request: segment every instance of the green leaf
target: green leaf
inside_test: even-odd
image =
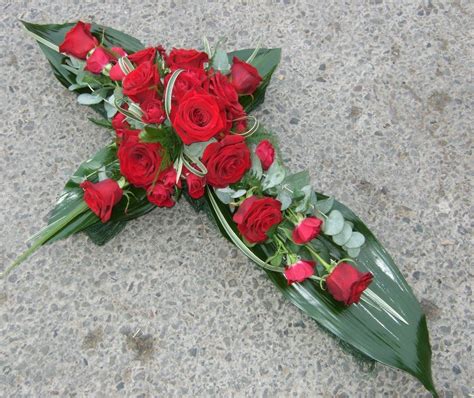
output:
[[[329,331],[367,356],[382,363],[405,371],[416,377],[435,396],[436,392],[431,375],[431,351],[425,315],[407,283],[389,255],[370,231],[354,213],[336,200],[333,207],[359,231],[366,237],[366,243],[360,250],[357,260],[357,266],[361,271],[374,273],[374,279],[368,290],[364,292],[361,302],[347,307],[336,301],[325,291],[320,289],[318,285],[310,281],[289,285],[282,273],[265,270],[269,278],[290,301]],[[341,259],[346,254],[327,238],[320,236],[316,243]],[[257,263],[269,257],[265,245],[257,245],[249,248],[258,259]],[[232,215],[227,206],[221,204],[219,208],[233,232],[237,228],[232,220]],[[224,228],[215,211],[211,213],[225,237],[229,239],[228,229]],[[328,198],[317,194],[322,201]],[[208,203],[212,198],[207,194]]]
[[[360,247],[364,244],[365,240],[364,236],[361,233],[357,232],[353,232],[350,238],[344,245],[347,249],[356,249]]]
[[[327,235],[334,235],[338,234],[343,231],[344,225],[344,218],[339,210],[332,210],[327,219],[324,220],[323,227],[323,232]]]
[[[223,74],[228,74],[230,71],[231,63],[230,65],[229,59],[226,52],[221,48],[217,48],[211,61],[211,64],[213,68],[219,71]]]
[[[318,200],[315,206],[318,211],[324,214],[328,213],[331,210],[334,203],[334,198],[330,197],[326,198],[328,199],[320,200]]]
[[[256,67],[262,78],[262,82],[252,96],[242,96],[238,99],[247,113],[248,113],[254,109],[264,101],[265,93],[271,79],[272,75],[279,63],[281,58],[281,49],[278,48],[272,49],[261,48],[257,53],[251,64]],[[234,56],[241,60],[246,61],[251,56],[255,49],[245,49],[228,53],[229,62],[232,62]]]
[[[262,189],[267,190],[274,187],[278,185],[283,181],[285,177],[286,171],[285,167],[280,164],[279,162],[275,161],[270,167],[267,171],[265,176],[262,182]]]
[[[344,221],[344,226],[341,232],[337,234],[332,237],[333,240],[337,245],[342,246],[347,242],[348,242],[352,235],[353,234],[351,225],[349,223],[345,222]]]
[[[99,96],[86,93],[82,93],[84,94],[80,94],[77,98],[78,103],[82,105],[90,105],[97,104],[103,101],[103,98]]]

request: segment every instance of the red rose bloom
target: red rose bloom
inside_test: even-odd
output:
[[[152,47],[149,47],[129,55],[128,58],[129,60],[138,66],[146,62],[149,62],[154,63],[156,54],[156,48]]]
[[[299,244],[303,244],[307,243],[319,235],[323,221],[313,216],[303,219],[294,229],[292,235],[292,239],[294,243]]]
[[[251,65],[241,60],[234,56],[233,60],[233,64],[231,68],[231,81],[237,92],[242,95],[252,95],[262,80],[262,78],[259,74],[257,69]]]
[[[204,177],[200,177],[190,172],[188,172],[185,177],[189,196],[190,196],[195,199],[197,199],[203,196],[205,192],[206,180]]]
[[[285,268],[284,274],[288,282],[288,285],[298,282],[298,283],[302,282],[313,275],[314,273],[315,262],[311,261],[303,260],[299,260],[298,262],[290,266]]]
[[[362,273],[354,267],[347,263],[341,263],[336,266],[326,280],[328,290],[335,300],[340,301],[347,305],[350,305],[354,303],[358,303],[363,292],[373,280],[373,276],[370,272]]]
[[[186,145],[196,142],[207,141],[214,136],[225,129],[226,121],[226,116],[223,108],[215,97],[200,90],[194,90],[187,93],[182,97],[177,106],[172,108],[171,117],[173,127]]]
[[[89,181],[85,181],[79,185],[84,190],[84,194],[83,198],[89,208],[100,218],[102,223],[106,222],[110,219],[113,207],[121,200],[123,194],[122,190],[116,181],[111,179],[107,179],[95,184]]]
[[[233,217],[234,222],[236,222],[239,231],[246,240],[251,243],[260,243],[265,241],[268,237],[267,232],[274,226],[278,225],[283,219],[281,211],[281,203],[277,200],[268,197],[258,198],[256,196],[252,196],[244,200]]]
[[[100,74],[102,71],[114,58],[109,54],[101,47],[97,47],[93,52],[92,55],[87,58],[86,63],[85,70],[95,74]]]
[[[206,53],[202,52],[192,49],[179,49],[173,48],[172,50],[166,59],[167,64],[171,70],[175,70],[180,68],[185,69],[198,68],[202,69],[205,62],[208,62],[208,56]]]
[[[246,171],[250,169],[251,163],[250,151],[246,145],[242,136],[234,135],[229,135],[220,141],[209,144],[203,152],[202,160],[208,171],[206,177],[208,183],[214,187],[221,188],[228,186],[230,184],[238,182],[242,178]]]
[[[135,102],[142,102],[151,97],[156,96],[156,89],[159,82],[159,74],[156,65],[150,62],[144,62],[134,70],[125,76],[123,80],[123,93],[129,97]]]
[[[209,92],[220,99],[225,109],[227,118],[226,131],[229,132],[233,125],[233,122],[238,118],[240,122],[244,121],[246,127],[246,114],[242,106],[238,100],[238,95],[234,87],[222,73],[217,72],[209,79],[207,84]]]
[[[85,59],[90,50],[96,47],[99,43],[97,39],[91,34],[91,24],[87,24],[79,21],[73,28],[66,33],[64,40],[59,47],[59,51],[73,56],[80,59]]]
[[[147,197],[149,201],[157,206],[162,207],[173,207],[175,203],[172,197],[173,189],[168,187],[161,183],[157,183],[147,191]]]
[[[203,69],[194,68],[181,72],[178,76],[173,87],[172,95],[173,101],[178,101],[188,92],[198,87],[201,87],[207,77]],[[172,75],[171,73],[166,75],[164,84],[167,86],[168,82]]]
[[[144,188],[152,184],[160,168],[162,159],[161,152],[162,148],[160,144],[156,143],[141,143],[138,136],[129,135],[123,141],[118,151],[118,156],[120,164],[120,170],[122,175],[133,185]]]
[[[162,124],[166,117],[166,115],[164,111],[162,102],[159,99],[151,98],[144,101],[141,105],[141,110],[143,111],[142,120],[144,123],[151,124],[153,123],[158,124]]]
[[[262,165],[263,170],[267,170],[272,164],[275,158],[275,150],[273,146],[270,141],[266,140],[262,140],[257,146],[255,152],[257,156],[260,160]]]

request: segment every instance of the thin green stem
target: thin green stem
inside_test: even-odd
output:
[[[309,245],[305,245],[305,246],[316,259],[326,270],[329,274],[332,271],[333,267],[329,264],[315,251],[313,247]]]
[[[81,201],[70,213],[47,226],[38,234],[36,239],[28,249],[18,256],[15,260],[0,276],[2,278],[6,277],[9,273],[24,261],[40,247],[52,238],[78,216],[89,209],[87,205],[84,201]]]

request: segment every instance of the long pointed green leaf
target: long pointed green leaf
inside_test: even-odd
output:
[[[426,319],[411,289],[389,255],[362,221],[350,209],[335,200],[334,208],[340,211],[346,219],[354,224],[354,229],[364,234],[366,242],[357,258],[357,267],[363,271],[371,271],[374,275],[374,280],[367,291],[363,294],[361,302],[347,307],[336,301],[316,284],[311,281],[289,285],[282,273],[265,270],[269,278],[291,302],[332,333],[364,354],[382,363],[405,371],[416,377],[432,394],[436,395],[431,373],[431,352]],[[233,242],[219,218],[219,214],[213,208],[213,203],[218,202],[220,212],[235,231],[235,225],[232,220],[232,215],[227,206],[211,197],[209,192],[207,198],[212,215],[224,235]],[[322,243],[337,257],[345,257],[341,250],[327,239],[323,239]],[[258,258],[265,260],[265,248],[261,245],[255,245],[251,249]]]

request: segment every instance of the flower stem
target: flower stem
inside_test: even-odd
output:
[[[333,268],[334,267],[329,264],[315,251],[313,247],[309,245],[305,245],[305,246],[316,259],[325,269],[329,274],[332,270]]]

